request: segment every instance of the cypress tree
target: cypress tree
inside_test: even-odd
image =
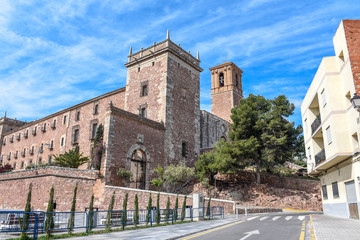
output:
[[[106,226],[106,230],[110,230],[111,228],[111,219],[112,211],[114,206],[115,198],[115,191],[114,191],[110,202],[109,205],[107,215],[107,219],[106,224],[107,222]]]
[[[68,233],[72,233],[74,226],[75,215],[76,205],[76,197],[77,193],[78,183],[76,183],[76,185],[74,189],[73,201],[72,202],[70,217],[68,223]]]
[[[178,195],[177,195],[175,203],[175,206],[173,216],[175,223],[177,221],[178,215]]]
[[[166,203],[165,218],[166,223],[169,219],[170,211],[170,198],[168,195],[167,203]]]
[[[152,199],[151,194],[150,192],[148,203],[147,212],[146,219],[146,223],[147,225],[150,221],[150,219],[152,204]]]
[[[46,219],[44,228],[45,228],[46,233],[47,237],[50,237],[52,232],[52,230],[54,227],[54,213],[53,215],[54,207],[54,186],[52,186],[50,190],[50,196],[49,198],[48,205],[46,213]]]
[[[123,212],[122,216],[123,218],[123,222],[126,226],[127,222],[127,207],[128,197],[128,193],[126,193],[125,196],[123,203]]]
[[[211,196],[208,201],[207,212],[206,210],[206,215],[209,216],[210,219],[210,208]]]
[[[134,215],[134,224],[136,227],[139,222],[139,211],[138,200],[138,196],[136,193],[135,198],[135,204],[134,202],[135,207],[133,208],[135,208]]]
[[[160,203],[159,205],[160,197],[160,193],[158,193],[157,196],[157,202],[156,215],[155,219],[156,219],[157,224],[160,224],[161,217],[160,216]]]
[[[90,203],[89,208],[89,222],[90,230],[92,230],[92,227],[94,223],[94,218],[93,220],[94,212],[93,214],[94,208],[93,210],[94,199],[94,195],[92,194]]]
[[[25,231],[21,233],[21,237],[23,238],[27,238],[26,231],[28,229],[29,221],[29,214],[27,213],[25,214],[24,215],[22,227],[22,231]],[[31,203],[32,187],[32,183],[30,183],[29,188],[26,204],[24,211],[25,212],[30,212],[31,210]]]
[[[181,216],[181,220],[182,222],[185,218],[186,210],[186,203],[187,197],[185,194],[185,196],[182,207]]]

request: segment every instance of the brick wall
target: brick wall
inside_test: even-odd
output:
[[[360,21],[358,20],[343,20],[344,27],[346,40],[349,53],[349,55],[354,82],[355,88],[358,95],[360,95]]]

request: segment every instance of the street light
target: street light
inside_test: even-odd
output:
[[[360,106],[360,96],[358,96],[356,92],[355,92],[353,97],[352,97],[350,101],[351,101],[352,104],[355,109],[359,110]]]

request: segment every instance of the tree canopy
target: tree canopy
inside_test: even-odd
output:
[[[249,94],[249,97],[241,100],[239,105],[232,109],[231,122],[228,143],[222,140],[215,145],[213,152],[201,155],[199,160],[196,164],[197,174],[201,181],[208,177],[211,177],[218,172],[230,174],[235,173],[244,168],[250,166],[255,166],[257,174],[257,182],[260,183],[260,170],[264,168],[270,172],[276,165],[281,165],[286,161],[294,161],[295,157],[300,158],[303,154],[304,150],[301,145],[302,137],[302,130],[301,126],[295,127],[294,123],[290,122],[287,118],[293,114],[295,107],[283,94],[273,99],[266,99],[262,96]]]
[[[79,148],[77,145],[74,149],[68,151],[63,154],[57,155],[54,156],[55,165],[61,166],[62,167],[77,168],[81,165],[89,161],[89,158],[82,155],[82,153],[79,153]]]

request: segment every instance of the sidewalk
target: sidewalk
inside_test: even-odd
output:
[[[312,214],[313,228],[314,226],[315,232],[316,240],[359,240],[360,238],[360,221],[353,219],[347,219],[317,214]]]
[[[224,219],[213,220],[209,221],[203,221],[188,223],[158,227],[149,228],[143,229],[115,232],[103,234],[99,234],[73,238],[71,239],[78,240],[92,240],[125,239],[129,239],[133,240],[138,239],[155,239],[160,240],[173,239],[203,231],[213,228],[217,227],[237,221],[239,221],[244,218],[243,216],[236,220],[236,216],[232,215],[228,216],[226,214]]]

